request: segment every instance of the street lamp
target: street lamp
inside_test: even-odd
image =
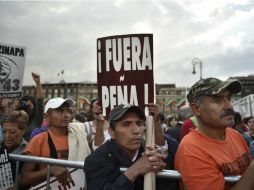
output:
[[[200,79],[202,79],[202,62],[199,58],[195,58],[191,60],[193,61],[191,62],[193,66],[193,69],[192,74],[196,74],[195,65],[198,65],[199,63],[200,71]]]

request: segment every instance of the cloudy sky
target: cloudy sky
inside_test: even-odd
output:
[[[82,82],[87,81],[96,82],[96,42],[97,38],[114,35],[138,33],[152,33],[154,42],[154,73],[155,83],[175,83],[177,87],[189,86],[199,79],[200,75],[199,67],[197,66],[195,75],[192,74],[192,60],[197,57],[203,62],[203,77],[216,77],[224,80],[231,76],[246,76],[254,73],[254,0],[167,0],[133,1],[129,0],[105,1],[98,1],[89,1],[23,1],[0,1],[0,43],[11,44],[25,46],[27,51],[24,80],[25,85],[32,85],[31,72],[39,72],[43,82],[59,82],[62,78],[67,82]],[[63,69],[65,73],[60,76],[56,75]]]

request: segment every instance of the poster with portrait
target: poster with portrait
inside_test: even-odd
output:
[[[100,38],[97,39],[97,77],[99,102],[102,108],[102,115],[107,116],[110,111],[116,106],[122,104],[130,104],[139,106],[143,108],[150,102],[154,102],[154,90],[153,67],[153,34],[130,34],[128,35],[119,35]]]
[[[0,43],[0,97],[16,98],[21,96],[23,80],[24,70],[25,66],[25,62],[26,48],[24,47],[19,46]]]

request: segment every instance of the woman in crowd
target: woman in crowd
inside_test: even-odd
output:
[[[234,119],[234,126],[233,124],[232,128],[239,132],[246,142],[248,146],[249,146],[252,140],[252,139],[249,134],[248,136],[246,133],[248,131],[248,127],[247,126],[244,122],[240,113],[239,112],[235,112]]]
[[[244,118],[244,120],[243,120],[248,129],[245,133],[247,135],[253,139],[254,139],[254,117],[252,116]]]
[[[3,137],[3,141],[2,146],[3,147],[9,152],[7,153],[18,154],[22,154],[22,153],[25,148],[27,144],[27,141],[23,138],[24,132],[25,134],[25,129],[28,125],[29,121],[28,116],[25,111],[14,111],[9,114],[5,115],[2,120]],[[15,163],[11,161],[13,179],[15,180]]]
[[[178,121],[176,116],[174,115],[172,116],[168,116],[167,119],[167,123],[166,121],[167,127],[165,129],[166,132],[169,128],[174,127],[177,125]]]

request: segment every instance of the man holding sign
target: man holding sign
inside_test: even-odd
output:
[[[155,144],[161,147],[161,152],[154,147],[147,147],[148,151],[144,152],[144,147],[142,146],[145,127],[145,114],[139,107],[128,104],[123,104],[114,108],[109,115],[109,121],[110,125],[109,132],[111,136],[111,140],[102,145],[85,160],[85,172],[87,180],[87,186],[88,190],[104,190],[108,189],[113,190],[143,190],[143,176],[150,172],[157,172],[166,167],[164,152],[167,151],[167,145],[164,138],[159,118],[160,112],[158,106],[154,104],[148,104],[149,114],[154,117]],[[123,173],[120,172],[120,167],[127,167],[128,169]]]

